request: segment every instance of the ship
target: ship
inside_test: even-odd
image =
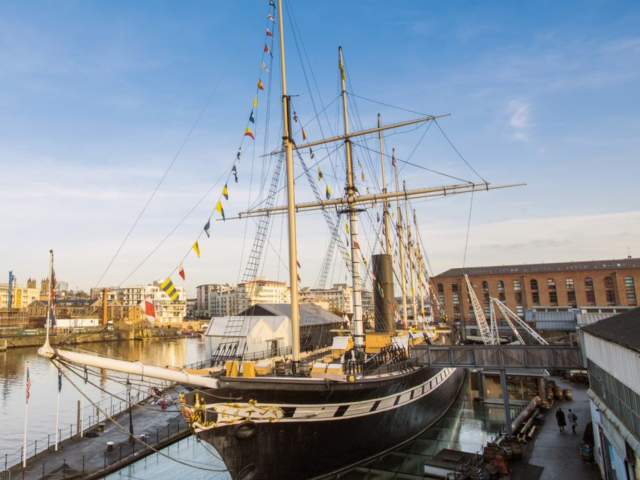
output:
[[[290,299],[287,316],[291,350],[262,358],[249,357],[236,333],[219,343],[210,367],[202,372],[180,371],[53,348],[47,342],[39,352],[59,365],[66,363],[100,368],[179,383],[192,389],[181,400],[183,414],[199,438],[216,448],[233,480],[296,480],[328,477],[393,450],[424,432],[446,413],[458,396],[465,378],[465,369],[424,367],[410,356],[413,346],[423,343],[457,342],[455,328],[435,326],[428,305],[417,305],[414,286],[407,287],[409,277],[429,292],[426,270],[407,237],[410,214],[399,205],[409,200],[485,191],[509,186],[469,182],[438,187],[401,188],[395,169],[395,190],[388,189],[382,163],[383,189],[374,193],[359,193],[355,182],[353,142],[359,138],[376,134],[382,145],[384,131],[437,121],[438,116],[426,115],[410,120],[377,126],[351,131],[346,69],[343,48],[338,48],[342,133],[324,139],[295,141],[292,118],[291,97],[288,91],[283,0],[271,3],[278,28],[283,132],[281,146],[269,154],[285,156],[287,205],[250,209],[238,216],[239,220],[261,216],[285,215],[288,234],[288,256]],[[337,211],[348,224],[348,269],[350,276],[352,313],[341,329],[336,330],[331,342],[311,344],[304,341],[305,321],[301,317],[296,216],[302,212]],[[296,203],[294,154],[330,144],[344,146],[345,187],[343,196],[303,203]],[[366,208],[382,209],[383,242],[380,252],[365,260],[360,248],[359,215]],[[375,318],[367,323],[362,315],[363,263],[368,263],[372,270]],[[399,314],[394,289],[394,250],[392,243],[397,236],[403,308]],[[229,330],[238,329],[242,316],[229,323]],[[394,226],[391,217],[391,203],[395,201],[397,210]],[[424,302],[433,306],[438,297],[430,293]],[[409,296],[413,304],[411,319],[407,315]]]

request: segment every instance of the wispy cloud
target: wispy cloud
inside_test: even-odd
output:
[[[531,108],[530,103],[515,99],[510,101],[507,108],[508,116],[508,124],[512,131],[512,138],[519,141],[529,141],[530,137],[531,123]]]

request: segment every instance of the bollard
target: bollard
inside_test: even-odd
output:
[[[49,450],[50,446],[50,434],[47,434],[47,450]]]
[[[45,474],[45,464],[43,461],[42,468],[42,477],[44,480]]]
[[[34,456],[37,455],[37,440],[35,440],[34,443]]]
[[[67,459],[63,458],[63,462],[62,469],[63,479],[67,478],[66,477],[66,460]]]

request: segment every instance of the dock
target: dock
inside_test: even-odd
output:
[[[146,402],[141,402],[133,407],[132,414],[135,437],[143,440],[150,448],[138,441],[131,442],[128,432],[129,422],[129,410],[117,414],[114,418],[124,429],[124,431],[107,419],[102,423],[83,432],[83,436],[76,435],[60,443],[57,452],[52,445],[34,456],[28,458],[26,469],[19,465],[0,467],[0,480],[23,479],[46,479],[51,480],[80,478],[85,479],[98,479],[127,465],[192,434],[191,428],[183,421],[178,404],[169,405],[166,409]],[[179,388],[172,388],[165,392],[177,397]]]

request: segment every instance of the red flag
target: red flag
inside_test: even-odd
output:
[[[180,266],[179,271],[179,275],[184,281],[186,278],[185,272],[183,266]]]
[[[145,299],[145,315],[146,315],[155,319],[156,318],[156,314],[154,304]]]
[[[266,31],[266,36],[268,37],[272,37],[273,35],[273,34],[271,30],[267,28]]]
[[[268,45],[265,44],[264,47],[263,51],[265,52],[263,53],[269,53],[269,49]]]
[[[255,136],[252,130],[248,127],[247,127],[244,135],[249,137],[254,140],[255,140]]]

